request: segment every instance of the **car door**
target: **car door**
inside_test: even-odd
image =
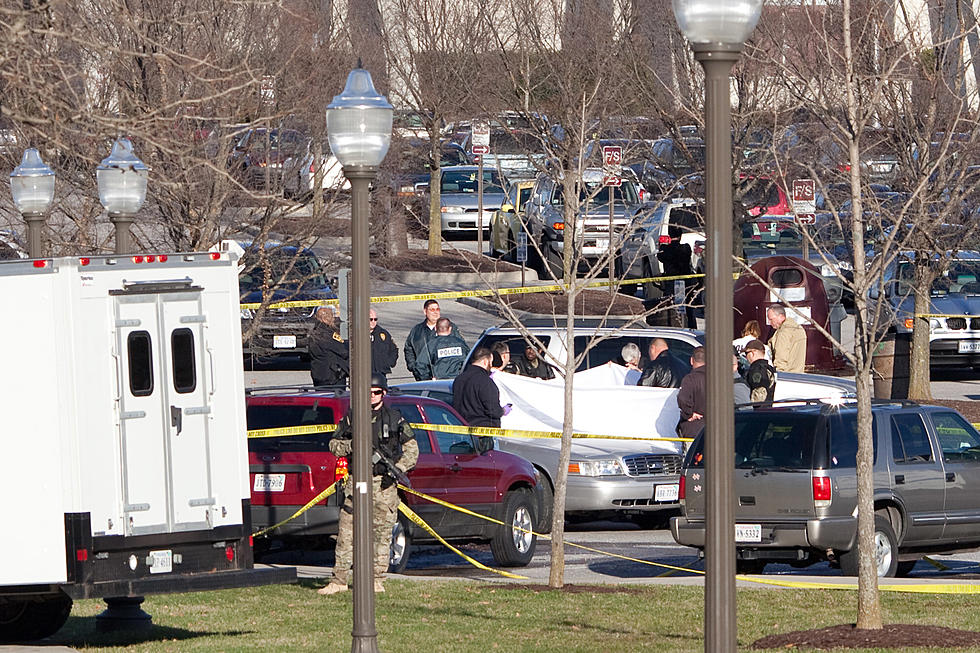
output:
[[[468,434],[450,433],[435,431],[435,435],[442,460],[443,484],[448,502],[484,515],[491,515],[490,505],[498,502],[496,487],[499,471],[495,463],[494,450],[479,453],[476,438]],[[449,510],[443,517],[441,534],[447,537],[461,537],[480,533],[486,529],[487,522],[458,511]],[[450,409],[435,402],[427,402],[422,406],[428,423],[458,426],[465,426],[463,420]]]
[[[945,487],[945,515],[946,523],[943,535],[943,540],[957,540],[961,541],[980,540],[980,493],[976,492],[980,484],[980,435],[973,426],[956,412],[929,412],[937,442],[942,452]]]
[[[894,493],[902,500],[906,510],[906,523],[903,544],[938,540],[943,534],[945,518],[943,507],[945,499],[945,485],[944,472],[941,461],[933,450],[926,426],[920,414],[908,412],[892,415],[890,419],[892,450],[891,481]]]
[[[413,489],[444,501],[448,501],[444,480],[444,461],[432,441],[433,432],[413,427],[416,442],[419,447],[419,457],[414,468],[408,474]],[[428,524],[435,529],[439,529],[447,509],[438,504],[409,493],[403,493],[402,500]],[[422,424],[426,421],[415,401],[409,398],[397,398],[391,403],[410,424]]]

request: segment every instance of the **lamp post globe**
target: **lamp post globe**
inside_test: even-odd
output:
[[[131,141],[126,138],[120,138],[115,141],[109,154],[96,169],[97,182],[100,202],[109,214],[109,217],[115,228],[116,245],[115,250],[117,254],[132,252],[131,223],[145,201],[149,168],[134,154]]]
[[[386,98],[375,90],[370,73],[359,66],[349,73],[344,90],[327,106],[326,123],[329,144],[334,155],[345,168],[352,166],[377,167],[384,158],[389,148],[391,137],[393,108]]]
[[[730,45],[742,45],[749,37],[760,18],[763,0],[673,0],[673,8],[678,26],[683,35],[692,43],[714,43]]]
[[[55,188],[55,172],[43,162],[37,149],[29,148],[24,151],[21,163],[10,174],[11,195],[16,208],[22,215],[28,226],[28,249],[30,258],[40,258],[43,254],[43,223],[53,201]]]
[[[43,162],[37,149],[29,148],[24,151],[21,163],[10,174],[11,191],[14,204],[20,213],[47,213],[53,201],[55,186],[55,172]]]

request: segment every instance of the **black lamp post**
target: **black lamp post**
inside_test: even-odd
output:
[[[343,92],[334,98],[326,112],[327,133],[330,146],[351,183],[352,209],[352,266],[350,323],[351,365],[351,412],[353,431],[353,611],[352,652],[378,652],[376,628],[373,579],[372,476],[370,463],[372,455],[370,401],[369,393],[371,370],[369,328],[370,293],[369,274],[369,187],[390,145],[393,109],[386,99],[375,90],[370,73],[359,67],[350,72]]]
[[[730,72],[761,14],[762,0],[672,0],[677,23],[705,71],[706,227],[707,234],[705,301],[708,411],[706,417],[705,448],[706,506],[705,651],[712,653],[737,651],[734,526],[734,443],[733,386],[731,377],[733,324],[732,305],[733,289],[732,266],[732,178]]]

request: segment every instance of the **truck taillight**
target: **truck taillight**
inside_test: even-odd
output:
[[[215,260],[216,261],[220,259],[221,257],[221,253],[219,252],[212,252],[210,255],[211,260]]]
[[[912,318],[907,318],[904,320],[904,324],[905,328],[910,330],[913,329],[914,323],[914,319]]]
[[[229,562],[233,562],[235,558],[235,552],[234,547],[229,545],[230,546],[226,546],[225,553],[226,558]]]
[[[335,474],[335,478],[341,479],[347,476],[348,472],[349,464],[346,458],[341,457],[337,459],[336,463]]]
[[[84,548],[76,549],[76,560],[79,562],[86,562],[88,559],[88,550]]]
[[[565,226],[565,222],[554,222],[552,226],[554,230],[563,230]]]
[[[89,265],[91,261],[90,258],[86,257],[82,257],[78,260],[81,266],[85,266]]]
[[[831,503],[832,498],[831,479],[827,477],[818,477],[814,476],[812,480],[813,498],[815,507],[828,507]]]
[[[686,477],[682,474],[679,478],[678,499],[682,501],[686,499]]]
[[[668,245],[672,242],[670,236],[666,235],[661,235],[658,239],[658,244],[663,245]]]
[[[46,260],[36,260],[34,261],[33,262],[33,267],[38,268],[44,268],[48,267],[48,263],[50,263]]]

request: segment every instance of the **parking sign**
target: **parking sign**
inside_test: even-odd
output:
[[[619,146],[603,146],[602,150],[603,154],[603,166],[606,168],[620,168],[622,165],[622,148]]]
[[[815,199],[815,182],[811,179],[798,179],[793,181],[793,209],[795,214],[812,214],[816,212]]]

